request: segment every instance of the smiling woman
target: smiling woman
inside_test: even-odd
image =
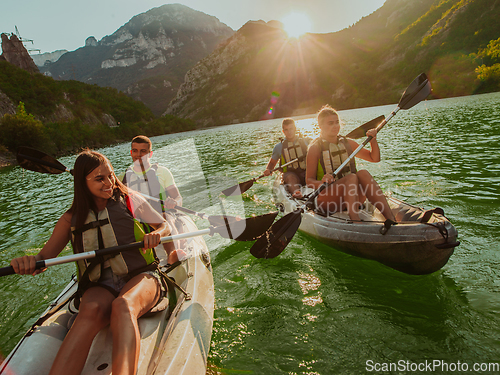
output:
[[[311,31],[312,26],[311,22],[307,16],[302,13],[298,13],[294,12],[289,14],[282,18],[281,22],[283,23],[285,32],[287,33],[290,38],[298,38],[306,33]]]

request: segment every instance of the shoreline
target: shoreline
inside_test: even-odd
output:
[[[14,166],[18,164],[17,161],[13,155],[9,153],[0,153],[0,169],[11,166]]]

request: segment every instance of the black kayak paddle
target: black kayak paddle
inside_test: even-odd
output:
[[[386,117],[382,115],[372,120],[367,122],[356,128],[346,135],[347,138],[358,139],[366,136],[366,132],[371,129],[376,128],[385,118]]]

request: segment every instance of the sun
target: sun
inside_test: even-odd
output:
[[[312,24],[308,17],[302,13],[293,12],[283,17],[281,21],[283,23],[285,31],[290,38],[298,38],[306,33],[311,31]]]

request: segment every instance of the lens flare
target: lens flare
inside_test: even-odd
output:
[[[271,104],[267,112],[263,117],[262,119],[270,119],[274,117],[273,114],[274,116],[275,107],[278,101],[280,95],[278,92],[274,91],[271,93],[270,104]]]

